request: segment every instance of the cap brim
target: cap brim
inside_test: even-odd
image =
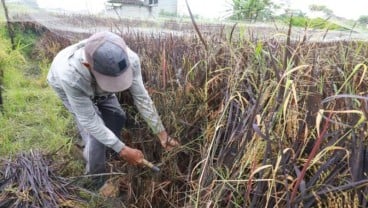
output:
[[[102,74],[98,72],[93,69],[91,71],[95,77],[97,83],[102,90],[109,92],[119,92],[127,89],[131,86],[133,79],[133,72],[131,68],[132,67],[127,68],[123,73],[118,76],[112,77],[114,76],[107,76]]]

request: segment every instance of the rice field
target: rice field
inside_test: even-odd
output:
[[[274,40],[260,41],[248,39],[244,40],[239,37],[219,37],[202,40],[196,37],[190,39],[171,37],[162,37],[155,39],[134,34],[125,37],[129,45],[141,55],[146,83],[169,131],[179,138],[184,145],[175,154],[154,156],[155,142],[136,145],[137,147],[151,150],[144,153],[152,160],[162,162],[163,180],[151,184],[150,193],[146,196],[147,184],[142,193],[144,197],[150,196],[146,207],[162,205],[164,200],[168,206],[185,207],[291,207],[297,206],[310,207],[320,206],[325,207],[365,206],[365,149],[367,105],[367,68],[366,64],[367,46],[366,42],[354,42],[346,41],[326,43],[293,42],[288,39],[284,42]],[[168,175],[176,182],[167,184]],[[159,197],[157,204],[149,204],[156,201],[154,197]],[[153,137],[149,135],[145,141]]]
[[[119,93],[119,100],[129,115],[127,129],[122,132],[125,143],[142,150],[146,158],[159,166],[161,170],[157,175],[144,168],[127,166],[124,161],[112,158],[109,164],[112,172],[127,173],[117,179],[124,204],[128,207],[366,207],[368,190],[367,168],[368,156],[367,148],[368,84],[367,70],[368,44],[363,41],[342,41],[323,43],[291,40],[292,27],[284,40],[271,38],[263,41],[253,37],[244,38],[244,32],[233,32],[238,29],[235,24],[233,30],[220,32],[215,35],[201,34],[200,27],[193,36],[151,35],[139,33],[125,33],[121,34],[130,47],[139,54],[145,84],[169,133],[180,140],[182,146],[169,153],[165,152],[132,105],[132,99],[127,92]],[[45,32],[34,53],[50,59],[67,42]]]

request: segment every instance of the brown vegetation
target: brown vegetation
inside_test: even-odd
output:
[[[124,142],[143,151],[147,159],[160,165],[161,173],[155,174],[144,168],[127,166],[122,160],[111,160],[110,165],[112,171],[128,173],[120,181],[120,191],[125,194],[125,205],[133,207],[292,207],[296,206],[311,207],[365,207],[368,181],[366,177],[367,171],[366,127],[367,71],[368,44],[364,42],[335,42],[331,43],[283,42],[272,39],[265,41],[245,40],[241,37],[206,37],[207,51],[198,37],[150,36],[135,33],[122,35],[130,47],[139,54],[146,86],[156,105],[168,132],[180,139],[183,146],[171,153],[165,153],[140,117],[134,107],[128,93],[120,93],[120,101],[130,115],[127,131],[123,132]],[[50,47],[50,41],[41,42],[44,48]],[[55,45],[61,43],[55,38]]]

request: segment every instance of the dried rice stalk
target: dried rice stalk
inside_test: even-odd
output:
[[[0,188],[0,207],[71,207],[84,207],[82,204],[84,203],[83,199],[79,198],[77,194],[79,190],[76,186],[70,185],[70,181],[55,174],[57,170],[52,166],[52,160],[36,150],[29,153],[20,153],[13,158],[5,161],[1,167]]]

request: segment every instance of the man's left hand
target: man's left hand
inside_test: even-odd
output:
[[[162,146],[166,151],[170,151],[175,148],[179,146],[180,146],[180,144],[178,140],[170,137],[167,133],[168,132],[164,131],[158,134],[159,139]]]

